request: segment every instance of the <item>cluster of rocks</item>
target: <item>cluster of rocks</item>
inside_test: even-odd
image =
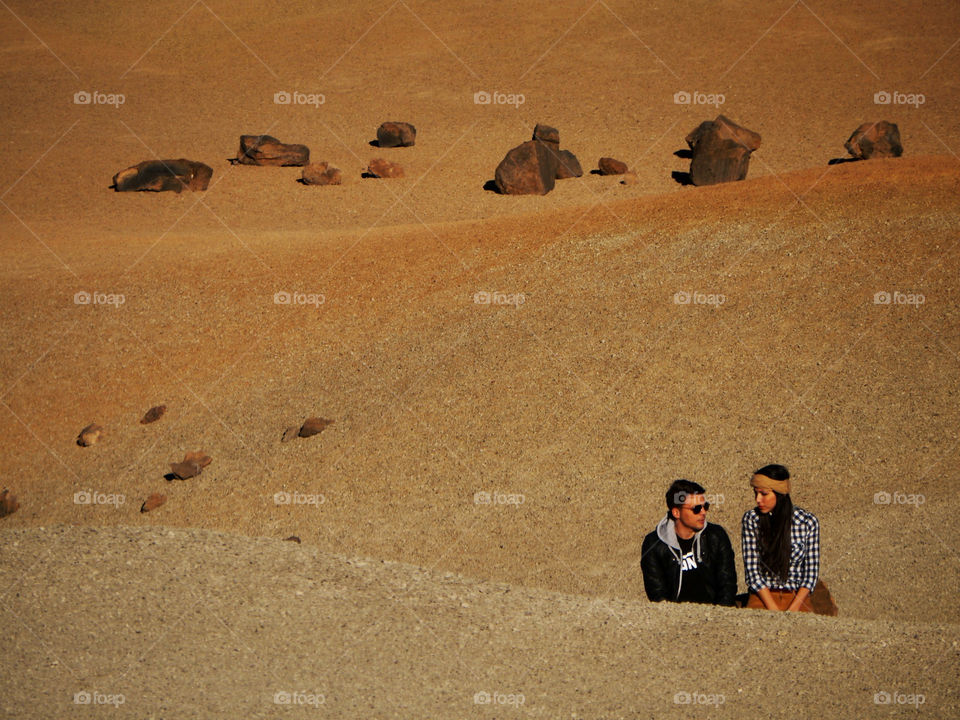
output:
[[[554,188],[556,180],[582,176],[583,172],[580,163],[574,154],[568,150],[560,150],[559,131],[555,128],[540,123],[534,128],[533,138],[510,150],[498,166],[495,173],[495,185],[501,194],[546,194]]]
[[[202,451],[188,451],[182,461],[169,463],[170,472],[163,477],[168,480],[185,480],[198,477],[213,459]],[[306,419],[299,425],[288,427],[281,437],[281,442],[286,443],[296,438],[309,438],[321,433],[335,421],[331,419],[315,416]],[[88,447],[97,444],[106,434],[104,429],[100,424],[92,423],[82,429],[76,439],[77,446]],[[0,518],[16,511],[19,505],[15,497],[4,489],[0,495]],[[144,425],[153,423],[165,416],[167,405],[159,405],[150,408],[143,416],[139,422]],[[153,493],[144,502],[141,507],[141,512],[149,512],[163,505],[167,499],[165,494]]]
[[[341,185],[343,176],[342,171],[326,162],[310,163],[310,148],[304,144],[284,143],[271,135],[242,135],[236,157],[230,160],[231,164],[283,167],[303,167],[299,181],[305,185]],[[173,191],[178,193],[184,190],[203,191],[207,189],[213,173],[212,168],[204,163],[183,159],[145,161],[119,172],[113,178],[113,188],[117,191]],[[377,128],[377,144],[380,148],[410,147],[415,145],[416,129],[412,124],[404,122],[384,122]],[[381,158],[371,159],[361,177],[392,178],[404,178],[404,171],[400,165]]]
[[[692,185],[702,186],[744,180],[747,175],[750,157],[761,145],[761,135],[743,127],[721,114],[714,119],[702,122],[685,137],[691,156],[689,180]],[[496,169],[495,186],[501,194],[545,194],[553,190],[555,179],[581,175],[580,166],[572,152],[559,150],[559,132],[551,127],[537,124],[533,139],[510,150]],[[886,120],[862,124],[844,145],[855,159],[898,157],[903,154],[897,125]],[[597,175],[623,175],[622,184],[633,184],[638,180],[626,163],[611,157],[601,157],[598,162]],[[575,163],[576,173],[565,174],[565,162]]]
[[[555,181],[584,175],[580,163],[572,151],[560,149],[559,130],[544,124],[537,124],[531,139],[511,149],[496,168],[494,183],[499,193],[512,195],[547,194],[555,188]],[[761,136],[721,114],[700,124],[685,137],[691,156],[689,182],[698,186],[743,180],[747,175],[751,154],[761,146]],[[246,165],[303,167],[299,181],[305,185],[341,185],[343,172],[325,162],[310,164],[310,149],[304,144],[287,144],[270,135],[242,135],[236,157],[230,162]],[[213,169],[204,163],[183,159],[142,162],[116,174],[113,179],[115,191],[206,191]],[[903,151],[897,125],[886,121],[862,123],[844,145],[854,159],[900,157]],[[411,123],[388,121],[378,126],[376,145],[382,148],[411,147],[415,145],[417,130]],[[382,158],[373,158],[362,173],[362,177],[401,178],[405,176],[403,166]],[[624,184],[636,182],[636,176],[624,162],[610,157],[600,157],[597,173],[601,175],[622,175]]]

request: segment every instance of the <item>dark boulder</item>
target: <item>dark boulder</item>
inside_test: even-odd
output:
[[[117,173],[113,178],[114,191],[173,191],[178,193],[185,189],[193,191],[206,191],[213,172],[212,168],[203,163],[184,159],[145,161]]]
[[[721,114],[713,121],[705,121],[687,135],[686,141],[692,152],[690,171],[690,181],[695,185],[700,186],[745,179],[748,171],[750,155],[761,145],[761,138],[759,134],[742,127]]]

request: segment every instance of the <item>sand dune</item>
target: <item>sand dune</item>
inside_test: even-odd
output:
[[[37,717],[88,712],[72,702],[76,692],[124,693],[130,716],[275,717],[274,692],[315,688],[332,716],[752,717],[877,715],[874,694],[890,692],[897,709],[931,717],[956,717],[958,548],[949,521],[958,447],[960,181],[955,3],[928,3],[904,19],[897,4],[719,3],[709,8],[612,2],[554,5],[401,2],[286,4],[281,14],[254,3],[118,7],[101,13],[60,3],[4,10],[0,98],[9,115],[0,183],[0,299],[6,352],[0,358],[0,485],[17,493],[21,510],[1,520],[0,608],[9,641],[0,693],[6,716]],[[776,460],[796,475],[795,502],[821,518],[824,576],[842,609],[839,619],[781,617],[647,604],[639,571],[639,543],[662,515],[662,491],[675,476],[700,480],[716,498],[710,517],[737,538],[751,470]],[[588,171],[603,154],[629,161],[638,183],[591,175],[563,181],[546,197],[503,197],[484,189],[503,153],[529,136],[536,122],[552,123]],[[706,188],[681,187],[670,175],[690,162],[675,155],[689,129],[721,111],[764,137],[745,182]],[[345,172],[342,187],[306,188],[297,168],[231,167],[242,132],[301,142]],[[107,188],[116,171],[154,157],[189,157],[215,168],[207,193],[117,194]],[[907,154],[896,160],[827,165],[861,121],[897,121]],[[369,145],[383,120],[411,121],[419,129],[415,148],[381,149]],[[214,459],[198,478],[167,481],[168,465],[199,449]],[[359,171],[376,155],[404,164],[406,179],[362,180]],[[319,436],[280,443],[284,429],[316,414],[336,421]],[[473,705],[474,693],[525,694],[524,707]],[[677,91],[724,94],[722,107],[674,103]],[[724,704],[692,709],[674,702],[676,692],[724,697]],[[324,94],[320,106],[275,104],[279,91]],[[474,104],[478,90],[525,96],[519,106]],[[877,91],[924,94],[924,104],[875,104]],[[76,433],[93,421],[107,429],[98,445],[77,448]],[[119,105],[73,103],[81,91],[125,96]],[[155,491],[169,496],[164,506],[142,515],[139,504]],[[145,410],[165,402],[168,414],[152,425],[138,424]]]

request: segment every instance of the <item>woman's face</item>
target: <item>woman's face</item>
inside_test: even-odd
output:
[[[756,506],[761,513],[767,514],[771,512],[776,505],[776,494],[771,490],[767,488],[754,488]]]

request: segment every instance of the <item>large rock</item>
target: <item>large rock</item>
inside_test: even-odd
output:
[[[544,195],[554,188],[558,170],[558,153],[547,143],[536,140],[530,140],[510,150],[498,166],[495,173],[495,185],[501,194],[535,194]]]
[[[241,164],[268,166],[302,166],[309,164],[309,148],[301,144],[284,144],[274,137],[267,135],[242,135],[236,161]]]
[[[178,193],[185,189],[196,191],[203,191],[207,189],[213,170],[204,163],[183,159],[145,161],[117,173],[113,178],[113,186],[116,191],[173,191]]]
[[[747,176],[750,156],[760,146],[761,138],[759,134],[742,127],[721,114],[713,121],[706,121],[702,123],[687,136],[686,140],[692,152],[690,175],[691,182],[698,186],[742,180]]]
[[[0,518],[16,512],[19,507],[19,503],[16,498],[8,489],[4,489],[0,494]]]
[[[566,179],[574,177],[580,177],[584,174],[582,168],[576,156],[570,150],[560,150],[558,160],[556,179]]]
[[[856,129],[844,145],[853,158],[862,159],[901,157],[903,150],[897,124],[884,121],[865,123]]]
[[[378,127],[377,134],[378,146],[383,148],[390,147],[406,147],[415,145],[416,129],[412,124],[403,122],[385,122]]]

